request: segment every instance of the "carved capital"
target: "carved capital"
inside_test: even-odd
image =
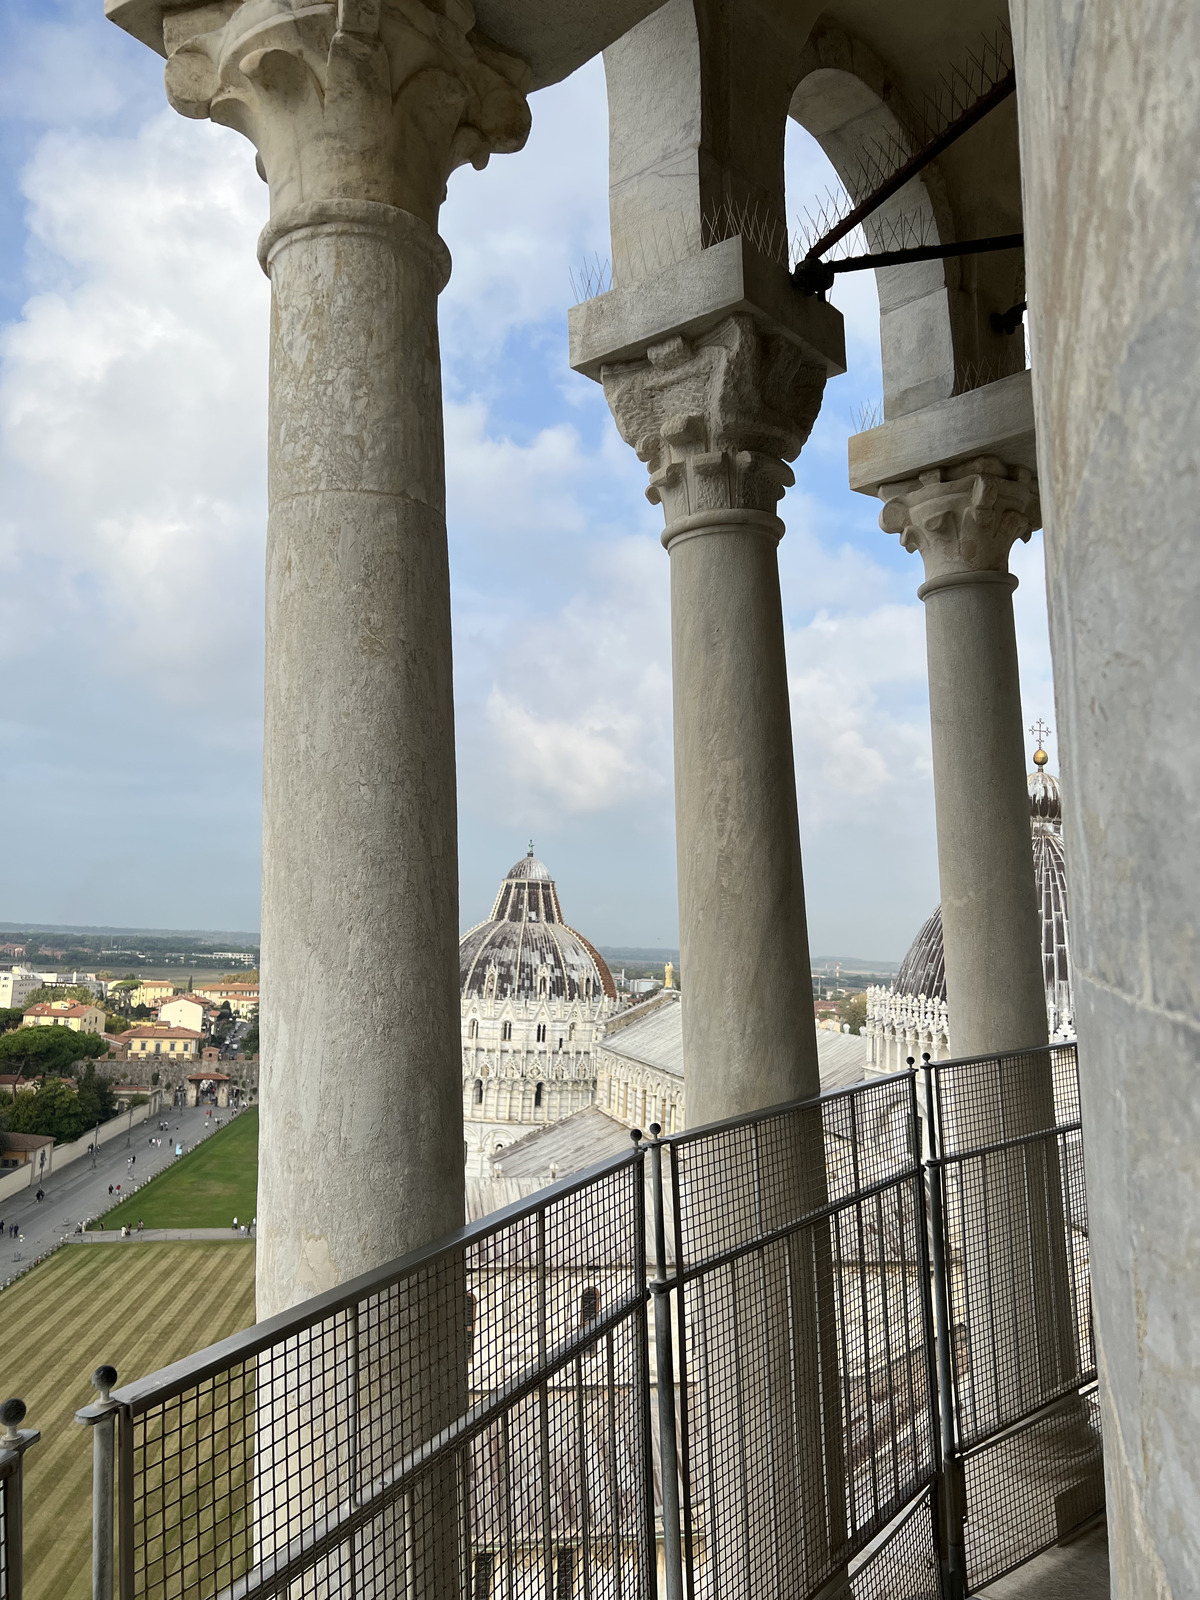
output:
[[[789,340],[762,333],[751,316],[737,313],[698,339],[675,337],[649,348],[645,359],[602,366],[601,380],[620,433],[650,469],[649,500],[663,504],[668,525],[701,512],[735,509],[771,513],[794,477],[787,463],[798,455],[818,415],[826,378],[826,368],[806,363],[803,352]]]
[[[466,162],[482,168],[493,151],[519,150],[527,137],[530,119],[525,97],[530,72],[523,62],[500,51],[474,30],[474,14],[463,0],[210,0],[163,13],[167,97],[178,112],[233,127],[255,143],[260,171],[270,186],[273,216],[329,199],[380,202],[408,211],[435,226],[449,173]]]
[[[995,457],[984,457],[946,469],[932,469],[908,481],[883,486],[879,491],[885,502],[878,521],[883,532],[898,534],[905,549],[922,553],[927,583],[952,577],[963,579],[973,574],[1006,574],[1010,548],[1018,539],[1026,543],[1041,521],[1037,481],[1028,467],[1009,467]]]

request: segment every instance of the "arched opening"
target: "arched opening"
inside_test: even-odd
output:
[[[484,1086],[481,1078],[475,1081],[474,1100],[475,1104],[482,1104],[484,1096]]]
[[[511,1041],[512,1035],[512,1023],[509,1019],[502,1023],[501,1032],[502,1041]]]
[[[536,1085],[535,1089],[534,1104],[535,1108],[539,1108],[542,1106],[544,1085],[540,1080]]]
[[[470,1039],[477,1039],[479,1032],[479,1026],[478,1019],[471,1018],[469,1025],[468,1035]]]

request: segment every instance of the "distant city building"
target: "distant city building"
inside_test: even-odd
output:
[[[161,1005],[158,1012],[159,1022],[198,1032],[204,1031],[206,1021],[211,1013],[219,1008],[208,997],[194,993],[177,996]]]
[[[926,1052],[934,1059],[946,1059],[951,1051],[951,1018],[947,999],[941,910],[940,905],[920,928],[890,988],[868,988],[867,1026],[873,1070],[884,1072],[902,1071],[910,1055],[918,1063]],[[1048,1029],[1051,1040],[1075,1038],[1069,956],[1070,942],[1069,911],[1059,781],[1045,770],[1047,755],[1041,748],[1034,755],[1035,769],[1028,779],[1032,843],[1040,918]]]
[[[192,992],[196,995],[209,999],[218,1007],[228,1002],[234,1015],[247,1020],[257,1012],[259,1005],[259,987],[257,983],[227,982],[196,986]]]
[[[154,1008],[171,999],[178,991],[174,984],[163,981],[146,980],[129,993],[130,1005],[135,1008],[139,1007]]]
[[[202,1041],[202,1035],[196,1031],[179,1027],[146,1025],[129,1029],[117,1036],[118,1042],[124,1045],[130,1062],[149,1055],[164,1055],[182,1057],[197,1057]]]
[[[617,1009],[617,991],[607,964],[587,939],[565,923],[554,882],[531,848],[502,881],[489,919],[470,929],[460,940],[460,967],[464,1106],[467,1176],[489,1177],[491,1157],[535,1126],[562,1119],[593,1103],[597,1068],[596,1048],[607,1018]]]
[[[221,960],[240,963],[251,966],[255,964],[257,956],[254,952],[236,951],[212,951],[213,960]]]
[[[23,1008],[28,996],[41,986],[37,977],[31,973],[21,970],[0,972],[0,1008],[10,1009]]]
[[[103,1033],[105,1024],[105,1013],[99,1008],[88,1003],[66,1000],[53,1000],[34,1004],[25,1011],[21,1026],[63,1026],[78,1032]]]
[[[25,944],[7,943],[0,943],[0,954],[9,955],[15,957],[25,956],[27,946]]]

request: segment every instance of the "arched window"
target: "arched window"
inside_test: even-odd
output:
[[[540,997],[545,998],[548,992],[548,977],[544,974],[539,977],[539,985],[538,992]]]
[[[479,1029],[478,1018],[472,1018],[469,1024],[469,1036],[472,1040],[478,1037]]]
[[[536,1109],[542,1106],[544,1083],[538,1082],[535,1088],[535,1098],[534,1103]]]
[[[476,1104],[482,1104],[484,1096],[484,1088],[482,1079],[477,1079],[475,1083],[474,1100]]]
[[[503,1041],[510,1041],[512,1037],[512,1021],[506,1021],[502,1023],[501,1037]]]
[[[592,1285],[583,1287],[580,1295],[579,1308],[579,1328],[585,1328],[598,1319],[600,1306],[600,1295],[598,1287]]]
[[[537,1025],[536,1036],[536,1042],[541,1043],[546,1041],[547,1026],[543,1023]]]
[[[576,1024],[572,1022],[569,1026],[568,1035],[569,1040],[574,1040],[576,1031]]]

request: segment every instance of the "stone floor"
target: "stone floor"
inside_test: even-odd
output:
[[[1056,1547],[980,1591],[980,1600],[1110,1600],[1107,1533],[1106,1527],[1101,1524],[1067,1545]]]

